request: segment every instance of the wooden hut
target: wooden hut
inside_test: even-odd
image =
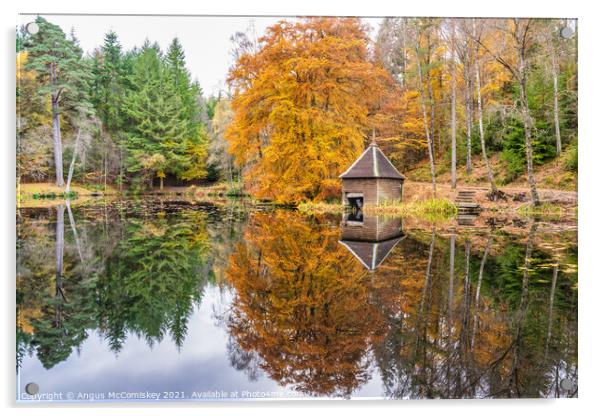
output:
[[[342,204],[354,206],[360,208],[367,204],[371,204],[375,205],[388,201],[402,200],[402,188],[405,177],[396,169],[390,161],[373,141],[369,146],[362,154],[344,173],[339,176],[342,180]]]
[[[361,211],[355,211],[344,215],[342,223],[342,237],[339,243],[346,247],[369,271],[374,271],[381,265],[395,247],[405,236],[402,231],[401,218],[390,218],[374,216],[364,216]]]

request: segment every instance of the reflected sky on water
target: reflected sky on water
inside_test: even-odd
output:
[[[25,384],[35,381],[41,393],[63,393],[63,399],[132,400],[138,392],[158,392],[161,399],[199,399],[223,391],[236,398],[265,397],[483,398],[488,397],[576,397],[576,391],[563,391],[559,382],[566,378],[577,384],[577,231],[548,232],[545,224],[526,222],[523,227],[470,229],[413,225],[399,219],[344,215],[304,216],[295,211],[230,204],[218,205],[185,202],[140,200],[92,206],[64,206],[20,210],[18,219],[17,304],[17,373],[21,399],[26,401]]]

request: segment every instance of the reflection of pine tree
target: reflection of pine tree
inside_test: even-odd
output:
[[[74,273],[73,262],[65,262],[64,212],[65,207],[61,205],[56,208],[57,212],[55,254],[56,252],[56,262],[54,288],[42,301],[40,317],[33,318],[32,323],[34,335],[32,342],[44,367],[49,368],[68,358],[74,348],[79,347],[87,337],[87,329],[93,328],[95,315],[94,288],[97,276]]]
[[[47,227],[48,219],[23,219],[20,236],[17,291],[18,317],[18,358],[33,346],[43,364],[49,368],[68,358],[74,348],[79,348],[85,339],[87,330],[98,328],[107,338],[113,351],[119,351],[131,331],[146,338],[151,344],[162,339],[168,332],[178,346],[182,346],[187,330],[188,320],[195,302],[199,302],[202,296],[202,289],[209,273],[208,240],[204,212],[174,217],[169,220],[152,214],[142,219],[128,219],[115,211],[101,207],[86,211],[88,221],[77,221],[79,239],[76,243],[71,229],[62,223],[64,207],[58,213],[57,227]],[[78,243],[83,254],[83,262],[79,257]],[[47,238],[54,233],[58,238]],[[61,266],[60,253],[64,254]]]
[[[187,330],[187,323],[195,302],[200,302],[208,271],[202,268],[207,258],[207,242],[198,236],[206,231],[201,218],[196,218],[197,223],[174,217],[172,222],[160,218],[145,220],[130,220],[124,236],[113,255],[107,260],[107,271],[100,283],[101,321],[112,348],[118,352],[129,330],[145,338],[150,345],[162,340],[165,334],[169,333],[178,347],[182,346]]]

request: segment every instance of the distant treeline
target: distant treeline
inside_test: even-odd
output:
[[[148,40],[139,48],[123,52],[116,33],[111,31],[106,34],[103,44],[90,55],[84,57],[74,33],[67,37],[60,28],[42,18],[38,18],[39,32],[32,36],[21,30],[17,40],[18,64],[18,168],[21,179],[38,181],[55,179],[60,187],[67,179],[64,172],[72,159],[74,180],[102,185],[111,184],[144,187],[152,184],[153,178],[162,179],[169,176],[177,180],[188,181],[207,177],[207,164],[209,110],[200,87],[186,68],[184,52],[178,39],[174,38],[165,52]]]

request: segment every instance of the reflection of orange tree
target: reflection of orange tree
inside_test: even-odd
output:
[[[307,394],[318,395],[347,396],[368,380],[368,359],[370,342],[380,338],[381,319],[370,298],[369,275],[358,261],[337,243],[338,229],[315,222],[303,222],[300,216],[292,212],[279,212],[274,214],[256,214],[251,218],[243,239],[232,256],[226,274],[228,280],[237,290],[228,324],[229,331],[242,350],[256,353],[260,358],[260,367],[282,385],[287,385]]]

